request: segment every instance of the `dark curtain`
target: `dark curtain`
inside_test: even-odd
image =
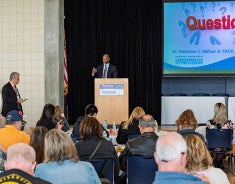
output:
[[[103,53],[109,53],[111,57],[110,62],[117,66],[120,78],[129,78],[129,108],[130,112],[137,106],[141,106],[145,109],[146,113],[152,114],[160,124],[161,108],[161,94],[162,60],[162,6],[161,1],[157,0],[65,0],[65,26],[67,51],[69,87],[68,102],[68,111],[70,123],[73,124],[78,116],[84,114],[84,107],[90,103],[94,103],[94,80],[91,76],[92,67],[96,67],[103,62],[101,60]]]

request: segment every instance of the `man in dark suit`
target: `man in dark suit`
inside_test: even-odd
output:
[[[2,110],[2,114],[5,118],[7,114],[7,113],[13,110],[21,111],[22,115],[23,114],[22,103],[26,100],[21,98],[18,90],[16,86],[19,82],[20,80],[19,75],[20,77],[20,74],[16,72],[12,72],[10,75],[10,81],[6,84],[3,86],[2,91],[2,97],[3,101]]]
[[[98,66],[97,69],[93,67],[92,72],[92,76],[94,76],[96,78],[117,78],[118,76],[118,72],[116,66],[112,65],[109,61],[110,61],[110,55],[108,54],[104,54],[102,58],[103,64]]]

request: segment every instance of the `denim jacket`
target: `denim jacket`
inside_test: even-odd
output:
[[[62,162],[51,162],[38,164],[36,167],[35,176],[50,182],[54,184],[101,184],[100,180],[94,168],[90,163],[82,161],[74,162],[70,160],[66,160]]]

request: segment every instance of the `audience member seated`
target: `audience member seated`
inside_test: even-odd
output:
[[[62,129],[62,130],[66,132],[70,130],[69,124],[67,120],[61,107],[59,106],[55,106],[55,115],[54,120],[55,118],[56,122],[61,122],[63,124]]]
[[[188,174],[184,173],[185,171],[186,165],[187,147],[186,143],[184,139],[180,134],[173,132],[160,136],[158,139],[156,145],[155,159],[158,166],[158,171],[156,172],[154,184],[191,184],[195,183],[200,184],[208,184],[208,183],[201,180],[201,178]]]
[[[227,176],[221,169],[213,167],[213,161],[211,156],[208,150],[207,149],[205,144],[198,136],[194,135],[189,135],[185,137],[185,138],[187,145],[187,156],[186,161],[187,159],[186,168],[187,172],[196,176],[200,177],[203,181],[207,181],[211,184],[229,184],[229,180],[228,180]]]
[[[79,116],[74,124],[72,134],[72,138],[74,141],[75,142],[79,140],[80,138],[79,128],[80,130],[80,124],[83,119],[87,117],[92,117],[96,118],[96,117],[98,113],[98,108],[93,104],[88,104],[85,108],[85,116]],[[104,132],[105,130],[108,138],[109,136],[109,134],[107,130],[103,128]]]
[[[30,144],[34,149],[36,152],[36,160],[37,164],[42,163],[44,159],[44,141],[46,134],[48,131],[48,129],[44,127],[40,126],[36,127],[32,133],[32,134],[30,138]]]
[[[0,129],[0,143],[5,151],[7,151],[9,146],[10,146],[17,143],[24,143],[29,144],[30,138],[24,131],[21,131],[23,117],[18,111],[14,110],[9,112],[8,113],[6,117],[6,125],[5,127]]]
[[[198,136],[205,142],[205,139],[203,135],[197,132],[195,132],[196,127],[197,129],[198,124],[194,114],[192,110],[188,109],[189,110],[186,110],[180,115],[176,121],[176,125],[179,133],[183,136],[187,136],[188,135],[194,134]]]
[[[87,183],[92,184],[100,184],[99,178],[94,168],[91,164],[87,162],[79,161],[77,154],[76,149],[70,137],[64,132],[60,130],[56,129],[52,129],[47,133],[45,138],[44,159],[44,163],[38,164],[36,167],[35,176],[39,177],[48,181],[55,184],[61,184],[70,183],[83,184]]]
[[[40,184],[49,184],[49,182],[33,176],[36,163],[35,158],[35,153],[34,149],[30,146],[24,143],[18,143],[9,147],[7,154],[7,159],[4,164],[5,166],[5,172],[0,173],[0,183],[17,183],[21,184],[25,183]]]
[[[216,103],[214,107],[214,117],[207,122],[206,127],[209,129],[219,129],[217,130],[224,129],[233,129],[233,122],[232,124],[231,120],[228,120],[227,115],[226,108],[224,104],[222,103]],[[214,155],[214,165],[217,167],[224,168],[223,163],[223,157],[224,157],[227,150],[223,148],[216,148],[216,150],[213,150],[215,154]],[[215,153],[217,151],[220,153]]]
[[[103,138],[103,131],[102,126],[96,118],[92,117],[87,117],[81,122],[80,127],[80,135],[81,139],[77,142],[75,144],[76,150],[77,148],[78,155],[81,160],[88,161],[92,159],[106,159],[111,158],[115,159],[115,181],[117,181],[117,179],[119,171],[119,163],[116,151],[112,143],[112,142],[109,141]],[[94,154],[94,151],[99,143],[100,143],[99,147],[98,148]],[[92,157],[90,156],[93,155]]]
[[[50,104],[46,104],[43,109],[43,111],[41,117],[37,123],[36,126],[41,126],[45,127],[49,130],[56,128],[61,129],[63,125],[64,124],[60,124],[62,123],[55,121],[57,120],[54,120],[55,113],[55,109],[54,105]]]
[[[126,169],[126,160],[128,155],[138,155],[149,156],[153,156],[155,149],[156,141],[158,137],[155,132],[156,125],[153,116],[149,115],[144,115],[139,121],[139,127],[141,135],[137,138],[127,141],[124,151],[121,154],[119,158],[121,169],[125,171]]]
[[[139,119],[144,115],[145,115],[145,111],[144,110],[142,107],[135,107],[130,116],[128,120],[121,123],[119,127],[118,134],[116,140],[118,144],[126,144],[126,143],[128,140],[128,135],[139,134],[140,134],[140,131],[138,127],[139,123]]]

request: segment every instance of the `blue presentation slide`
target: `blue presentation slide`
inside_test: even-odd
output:
[[[164,50],[163,74],[235,74],[235,1],[215,1],[211,2],[164,2]]]

